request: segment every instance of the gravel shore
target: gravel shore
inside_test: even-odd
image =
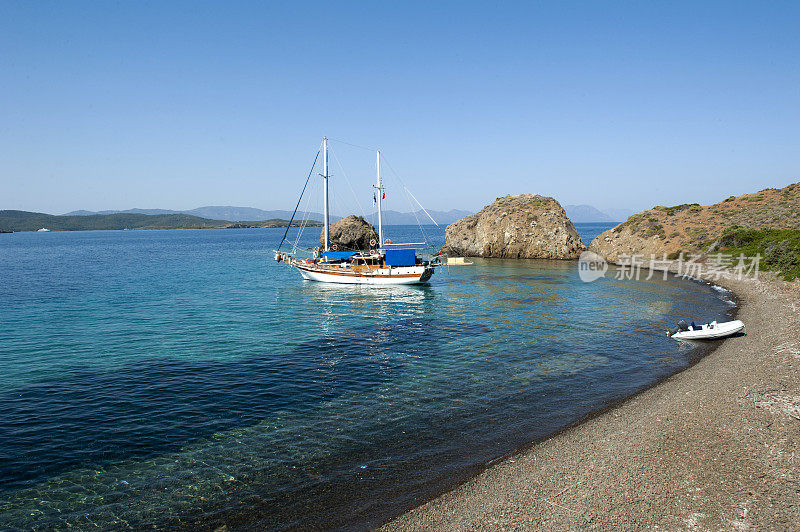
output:
[[[383,530],[462,529],[581,529],[585,528],[746,529],[751,528],[785,530],[800,527],[800,312],[797,284],[763,279],[759,281],[724,279],[717,282],[737,294],[740,306],[737,317],[746,323],[746,335],[729,339],[695,365],[594,418],[554,436],[492,466],[464,484],[385,524]]]

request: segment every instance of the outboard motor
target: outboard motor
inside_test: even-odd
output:
[[[671,329],[666,332],[667,336],[671,337],[675,334],[680,332],[687,331],[689,326],[685,320],[682,320],[678,322],[677,327],[676,329]]]

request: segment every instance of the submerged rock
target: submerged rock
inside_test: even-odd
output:
[[[330,225],[329,230],[329,238],[331,246],[335,246],[341,251],[346,251],[367,250],[376,246],[370,246],[370,240],[377,242],[379,237],[373,226],[361,216],[350,215]],[[320,236],[320,246],[324,248],[324,228]]]
[[[572,223],[559,203],[553,198],[530,194],[522,194],[499,198],[476,214],[464,218],[447,227],[445,245],[442,251],[453,255],[510,258],[576,259],[586,248]]]

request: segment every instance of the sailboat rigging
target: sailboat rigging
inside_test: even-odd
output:
[[[388,239],[384,239],[382,204],[385,194],[381,172],[381,154],[378,149],[376,156],[377,166],[376,184],[372,185],[374,189],[373,198],[377,205],[377,226],[378,240],[370,242],[370,251],[340,251],[331,245],[330,235],[328,140],[326,136],[322,143],[322,171],[320,175],[323,179],[323,234],[321,250],[316,247],[311,258],[301,258],[297,256],[297,245],[294,246],[291,253],[279,251],[286,238],[286,234],[275,252],[275,260],[286,264],[299,271],[303,279],[317,281],[342,284],[366,284],[379,285],[422,284],[427,282],[441,263],[438,257],[427,260],[417,256],[416,249],[426,245],[425,243],[393,243]],[[319,151],[300,198],[290,221],[291,225],[320,154]]]

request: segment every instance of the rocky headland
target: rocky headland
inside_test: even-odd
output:
[[[617,261],[623,255],[637,255],[675,258],[681,253],[712,252],[718,249],[720,241],[726,231],[733,227],[757,229],[800,229],[800,182],[780,189],[767,189],[754,193],[730,197],[723,201],[712,205],[686,204],[671,207],[659,206],[632,216],[628,220],[596,237],[590,245],[590,249],[611,261]]]
[[[442,251],[452,255],[479,257],[551,259],[576,259],[586,248],[572,223],[559,203],[554,198],[530,194],[501,197],[475,214],[464,218],[448,226],[446,230],[446,241]]]
[[[376,247],[370,245],[371,240],[377,242],[379,237],[373,226],[361,216],[350,215],[337,221],[329,226],[329,239],[331,247],[335,246],[339,251],[353,251],[366,250]],[[320,246],[324,247],[324,229],[320,236]]]

